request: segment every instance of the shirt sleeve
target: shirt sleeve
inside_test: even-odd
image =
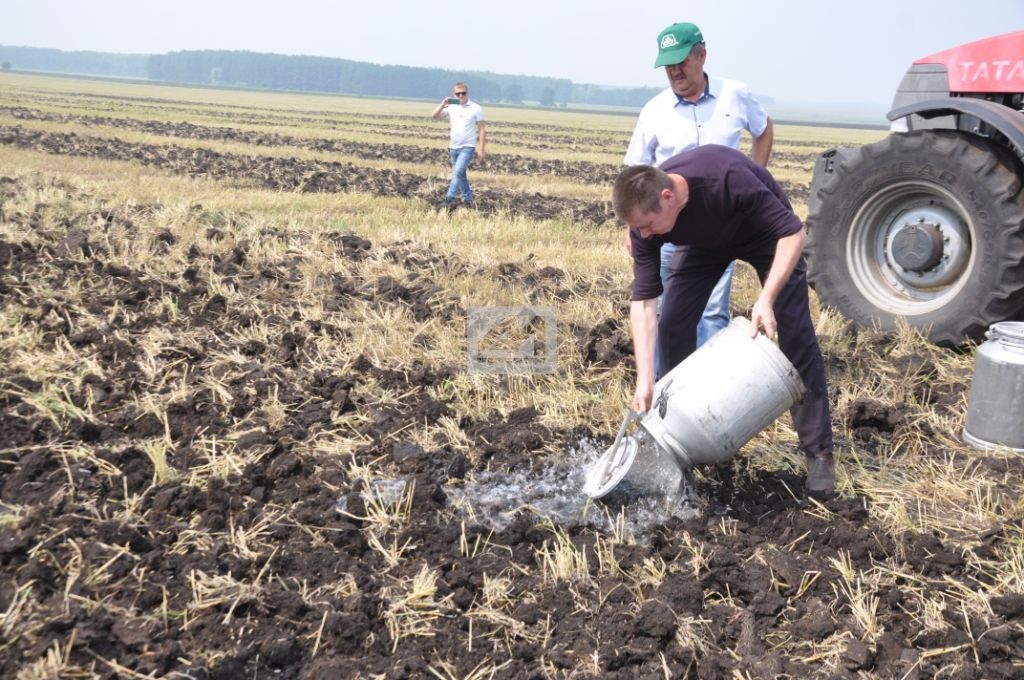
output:
[[[761,104],[751,95],[748,89],[744,87],[742,96],[745,107],[747,123],[747,129],[754,137],[758,137],[763,134],[767,126],[768,114]]]
[[[660,269],[661,265],[660,252],[664,239],[660,238],[643,239],[634,229],[630,229],[629,234],[632,246],[633,266],[634,278],[631,289],[631,301],[654,299],[662,294],[663,288],[660,276]]]
[[[650,131],[652,126],[648,122],[648,118],[645,114],[645,111],[641,111],[623,161],[626,166],[645,165],[654,165],[654,149],[657,144],[656,136]]]
[[[777,240],[793,234],[803,229],[803,224],[786,200],[781,198],[755,176],[751,169],[747,168],[742,170],[730,172],[731,192],[735,198],[737,207],[744,215],[753,232],[752,236],[764,236]]]

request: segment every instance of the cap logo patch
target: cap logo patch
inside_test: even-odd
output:
[[[672,47],[679,45],[679,43],[674,35],[670,33],[665,35],[662,39],[659,48],[664,49]]]

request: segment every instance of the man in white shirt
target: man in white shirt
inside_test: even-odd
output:
[[[658,165],[684,150],[708,144],[717,144],[739,149],[742,130],[747,130],[753,137],[751,159],[763,167],[767,166],[773,144],[773,125],[765,110],[748,91],[745,84],[732,80],[722,80],[714,85],[703,69],[707,54],[703,34],[693,23],[676,23],[663,30],[658,37],[658,55],[654,67],[664,67],[670,86],[650,100],[642,109],[624,159],[626,165]],[[730,264],[716,286],[698,326],[697,341],[699,346],[729,323],[729,301],[733,268]],[[671,262],[677,247],[667,243],[661,250],[661,276],[664,287],[669,285]]]
[[[447,210],[453,211],[460,196],[464,206],[473,207],[474,202],[472,190],[467,179],[467,167],[476,154],[482,161],[485,157],[485,126],[483,108],[469,99],[468,88],[465,83],[458,82],[453,85],[453,97],[444,99],[435,109],[431,115],[435,120],[446,116],[450,122],[450,156],[453,169],[452,178],[445,199]]]

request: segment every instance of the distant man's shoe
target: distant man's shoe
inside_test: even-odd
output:
[[[807,476],[805,489],[808,496],[817,500],[829,500],[836,496],[835,485],[836,481],[835,474],[834,460],[830,458],[807,458]]]

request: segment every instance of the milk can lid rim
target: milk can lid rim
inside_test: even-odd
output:
[[[1005,321],[996,323],[991,325],[989,331],[986,335],[995,341],[1002,338],[1024,342],[1024,322],[1018,321]]]
[[[639,444],[632,435],[624,437],[618,444],[609,448],[596,463],[585,482],[584,492],[593,498],[600,498],[609,493],[628,473],[638,450]]]

